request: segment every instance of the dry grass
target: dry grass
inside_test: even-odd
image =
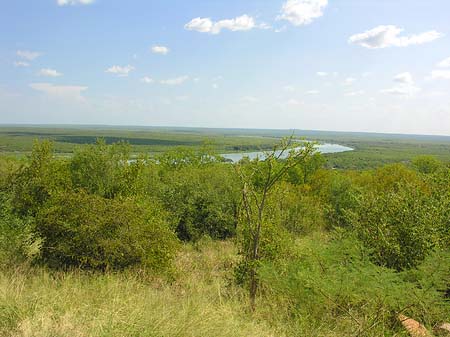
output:
[[[91,275],[79,272],[53,273],[40,269],[9,271],[0,275],[0,335],[20,337],[69,336],[73,337],[96,336],[184,336],[247,336],[282,336],[282,334],[247,313],[245,296],[240,289],[228,283],[235,254],[232,243],[203,243],[199,249],[189,246],[185,247],[177,260],[178,273],[174,282],[159,280],[146,280],[134,273]]]

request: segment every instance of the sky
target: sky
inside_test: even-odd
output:
[[[450,135],[450,1],[442,0],[127,0],[1,0],[0,8],[0,124],[80,124],[264,128],[429,134]]]

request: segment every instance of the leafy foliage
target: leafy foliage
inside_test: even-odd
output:
[[[234,176],[234,172],[232,168],[223,164],[211,164],[200,167],[186,167],[164,172],[162,177],[163,187],[161,198],[172,216],[172,221],[179,238],[185,241],[195,241],[206,235],[216,239],[224,239],[236,235],[237,216],[240,198],[238,183]]]
[[[423,281],[427,273],[419,272],[415,282],[405,280],[406,275],[372,264],[363,245],[349,231],[339,231],[332,235],[331,239],[320,237],[300,240],[297,246],[297,256],[283,263],[266,261],[261,268],[260,274],[263,290],[270,295],[272,311],[277,313],[278,319],[291,321],[291,330],[288,334],[293,336],[312,335],[323,335],[323,331],[339,331],[336,335],[348,336],[352,335],[369,336],[393,335],[394,332],[399,332],[400,328],[396,323],[396,316],[399,312],[414,317],[431,326],[445,319],[450,312],[450,305],[433,286],[427,288]],[[442,281],[449,273],[448,267],[446,272],[442,271],[436,278]]]
[[[35,230],[43,240],[42,251],[42,258],[44,262],[53,267],[77,267],[97,269],[123,269],[131,266],[140,265],[158,271],[163,271],[169,267],[176,251],[177,244],[175,236],[169,230],[166,220],[166,215],[158,203],[142,203],[138,200],[128,199],[107,199],[80,191],[76,192],[62,192],[54,195],[40,211],[37,216]]]

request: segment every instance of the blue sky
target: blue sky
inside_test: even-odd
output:
[[[450,2],[446,0],[205,0],[198,1],[176,0],[16,0],[2,2],[0,18],[0,123],[26,123],[199,126],[212,127],[280,128],[409,133],[450,135]]]

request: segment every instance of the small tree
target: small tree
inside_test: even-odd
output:
[[[242,212],[241,221],[242,225],[246,227],[244,231],[248,234],[244,239],[244,256],[248,265],[249,292],[250,306],[251,310],[255,311],[255,302],[258,286],[257,270],[259,261],[261,257],[261,235],[263,227],[265,224],[265,212],[269,195],[277,183],[293,168],[308,161],[315,152],[315,148],[313,143],[307,142],[300,144],[295,142],[292,136],[284,139],[270,152],[266,152],[263,159],[257,158],[251,161],[245,160],[241,161],[236,167],[239,176],[242,184]]]

